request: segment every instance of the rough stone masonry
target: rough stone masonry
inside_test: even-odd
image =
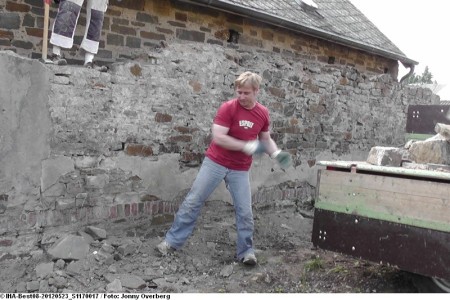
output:
[[[400,85],[387,74],[370,77],[350,67],[328,65],[316,62],[304,63],[265,52],[239,51],[215,45],[174,43],[162,48],[158,48],[143,58],[115,64],[105,73],[79,67],[44,65],[8,51],[0,51],[0,69],[7,70],[0,75],[0,201],[1,246],[19,245],[17,236],[52,226],[72,224],[84,224],[106,220],[115,220],[145,216],[156,222],[157,216],[173,214],[193,180],[210,140],[210,130],[214,114],[220,104],[234,95],[233,82],[237,75],[246,70],[255,71],[263,76],[263,85],[258,99],[270,109],[273,136],[279,146],[293,154],[295,166],[283,172],[268,156],[256,158],[251,174],[254,204],[271,206],[288,202],[300,206],[313,199],[316,176],[315,160],[339,159],[364,160],[372,145],[397,146],[403,144],[407,105],[412,104],[435,104],[439,99],[430,90]],[[211,198],[230,201],[226,188],[222,186]]]

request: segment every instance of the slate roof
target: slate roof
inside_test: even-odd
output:
[[[391,41],[361,12],[348,0],[313,0],[318,9],[302,4],[300,0],[190,0],[190,2],[195,2],[236,13],[251,18],[257,19],[261,21],[301,32],[324,39],[389,58],[398,60],[407,66],[419,64],[415,61],[410,59]],[[304,0],[305,3],[311,2]]]

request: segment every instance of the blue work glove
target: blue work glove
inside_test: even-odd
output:
[[[255,140],[247,142],[242,151],[243,152],[248,155],[250,156],[253,155],[257,155],[265,153],[266,149],[263,143],[257,140]]]
[[[282,169],[286,169],[290,167],[292,164],[292,162],[291,155],[287,152],[279,150],[276,150],[270,157],[276,159],[278,163]]]

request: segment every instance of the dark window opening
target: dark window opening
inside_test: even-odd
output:
[[[328,64],[334,64],[335,62],[335,57],[331,56],[328,58]]]
[[[232,43],[233,43],[237,44],[239,39],[239,32],[236,31],[232,29],[230,29],[229,32],[229,40],[228,38],[227,42]]]
[[[384,74],[385,74],[389,73],[389,69],[388,68],[384,68]]]

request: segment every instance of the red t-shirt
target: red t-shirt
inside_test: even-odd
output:
[[[248,141],[257,139],[260,132],[265,132],[269,131],[269,125],[270,121],[268,109],[260,103],[256,103],[255,107],[250,110],[246,109],[241,106],[236,98],[223,103],[220,107],[214,119],[214,124],[229,128],[228,135],[240,140]],[[215,162],[227,168],[234,170],[246,171],[250,168],[252,161],[252,157],[240,151],[235,151],[226,149],[218,145],[213,140],[206,152],[206,156]]]

